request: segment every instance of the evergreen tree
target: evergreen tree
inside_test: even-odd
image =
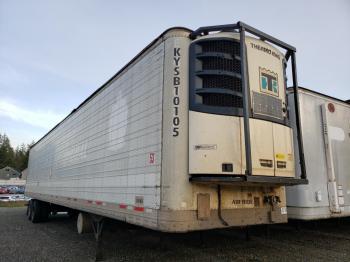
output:
[[[10,141],[6,134],[2,135],[0,133],[0,168],[2,168],[6,166],[13,166],[15,158],[14,151],[10,143]]]
[[[16,147],[15,151],[11,145],[10,140],[6,134],[0,134],[0,169],[9,166],[15,169],[20,172],[26,168],[28,164],[29,152],[30,146],[34,145],[34,141],[29,145],[22,144],[22,145]]]

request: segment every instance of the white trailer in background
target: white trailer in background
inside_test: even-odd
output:
[[[302,129],[305,161],[309,184],[305,185],[300,185],[288,188],[287,193],[288,217],[293,219],[310,220],[344,216],[350,216],[350,104],[344,101],[303,88],[299,88],[300,117]],[[293,91],[289,90],[289,95],[290,104],[293,109]],[[299,170],[300,166],[297,164],[295,169]]]
[[[258,224],[281,223],[287,221],[285,190],[285,185],[305,183],[306,178],[295,177],[293,139],[288,117],[285,84],[285,63],[291,56],[295,87],[297,86],[294,60],[295,48],[240,22],[236,24],[201,28],[193,32],[183,28],[171,28],[156,39],[106,83],[31,148],[30,152],[26,194],[34,199],[29,206],[28,215],[33,222],[45,220],[53,208],[64,207],[81,212],[78,221],[78,229],[82,233],[88,213],[94,216],[99,233],[101,218],[107,217],[161,231],[178,232],[233,226],[242,226]],[[287,50],[287,55],[283,54],[275,45]],[[245,31],[258,37],[246,36]]]

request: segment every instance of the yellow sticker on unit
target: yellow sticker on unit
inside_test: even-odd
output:
[[[285,155],[280,153],[277,153],[276,155],[276,159],[285,159]]]

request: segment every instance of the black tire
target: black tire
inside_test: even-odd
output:
[[[32,200],[30,200],[28,204],[27,211],[27,216],[28,220],[32,220],[31,219],[32,214],[31,216],[32,213]]]
[[[31,199],[32,203],[30,206],[30,220],[34,223],[44,222],[47,221],[50,213],[50,206],[48,203],[37,200],[32,200]]]
[[[31,214],[30,219],[32,223],[36,223],[40,222],[40,202],[37,200],[32,200],[31,210]]]
[[[26,216],[28,219],[29,213],[29,201],[27,207],[26,212]]]
[[[50,213],[50,207],[49,203],[45,202],[40,202],[40,222],[44,222],[48,221]]]

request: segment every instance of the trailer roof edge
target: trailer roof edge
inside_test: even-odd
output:
[[[333,99],[339,102],[344,103],[349,106],[350,102],[346,102],[350,100],[343,100],[326,94],[322,93],[319,92],[311,89],[300,86],[297,87],[299,88],[297,89],[302,90],[319,95],[325,97],[330,98],[328,99]],[[293,87],[289,87],[288,86],[287,91],[289,91],[293,92]]]

